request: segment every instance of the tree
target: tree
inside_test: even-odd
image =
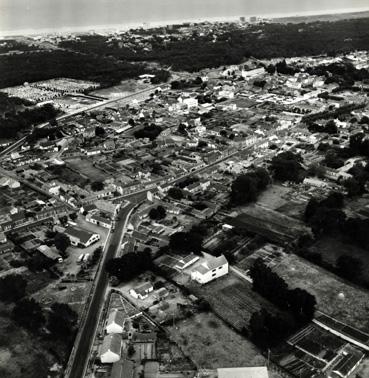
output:
[[[95,136],[97,137],[101,137],[105,136],[106,133],[104,128],[100,126],[96,126],[95,129]]]
[[[103,251],[102,247],[100,246],[96,248],[93,253],[90,261],[91,265],[96,265],[99,260]]]
[[[300,155],[297,155],[289,151],[283,152],[272,158],[271,169],[273,173],[275,179],[283,182],[286,181],[298,182],[302,182],[304,178],[304,174],[303,169],[301,166],[302,159]]]
[[[179,200],[183,198],[184,196],[183,191],[179,188],[175,187],[171,187],[168,191],[168,196],[176,200]]]
[[[10,274],[0,279],[0,300],[8,302],[15,302],[24,297],[26,292],[27,283],[24,278],[19,275]]]
[[[326,168],[320,164],[314,163],[310,165],[308,169],[308,175],[320,178],[324,178],[326,173]]]
[[[72,221],[74,221],[78,218],[78,214],[76,213],[71,213],[69,216]]]
[[[170,236],[169,245],[170,248],[177,253],[181,253],[185,254],[192,253],[200,254],[202,249],[202,245],[204,237],[204,234],[201,234],[195,230],[192,230],[188,232],[178,232]]]
[[[95,181],[91,183],[91,190],[96,191],[100,191],[104,189],[104,185],[102,181]]]
[[[363,264],[361,260],[352,256],[348,255],[342,255],[337,258],[336,263],[338,274],[347,279],[355,281],[360,279],[362,272],[363,268]]]
[[[164,207],[160,205],[156,208],[152,208],[149,213],[149,215],[150,219],[155,220],[160,220],[165,218],[166,216],[166,211]]]
[[[68,304],[62,303],[53,303],[51,307],[51,311],[49,315],[48,322],[48,330],[56,337],[68,341],[72,338],[73,334],[74,334],[78,319],[78,315]]]
[[[343,180],[343,185],[347,191],[347,195],[350,197],[354,197],[362,193],[363,188],[362,187],[358,181],[355,178],[351,177],[353,178],[349,178],[344,181]]]
[[[66,250],[71,244],[70,240],[68,236],[62,233],[57,233],[55,236],[54,240],[54,244],[57,249],[63,254],[65,254]]]
[[[45,318],[41,307],[39,303],[32,298],[31,299],[25,298],[16,303],[12,311],[12,318],[20,325],[32,331],[36,331],[40,328],[45,324]]]
[[[146,250],[139,252],[133,252],[125,254],[122,257],[109,260],[106,265],[106,270],[111,276],[115,276],[121,282],[125,282],[130,280],[134,278],[138,275],[152,267],[152,259],[150,250]]]

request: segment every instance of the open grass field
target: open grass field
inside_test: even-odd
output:
[[[94,167],[92,163],[91,159],[85,158],[75,158],[77,159],[72,159],[68,160],[67,165],[71,167],[74,170],[79,172],[92,181],[103,181],[108,178],[108,175],[104,172]]]
[[[275,271],[284,278],[291,288],[299,287],[305,289],[316,297],[318,305],[317,309],[349,325],[367,332],[369,331],[369,293],[357,287],[352,286],[336,276],[295,255],[286,255],[282,258],[281,263],[272,268]],[[340,292],[344,294],[344,298],[339,297]]]
[[[205,368],[235,367],[246,366],[261,366],[265,365],[265,359],[260,354],[258,350],[250,342],[233,331],[228,327],[212,313],[201,313],[190,318],[175,324],[175,327],[168,328],[172,337],[178,344],[185,354],[191,358],[198,367]]]
[[[191,290],[197,296],[206,299],[212,307],[213,311],[228,322],[239,331],[248,326],[249,319],[254,312],[259,311],[261,307],[268,309],[274,313],[276,310],[273,305],[268,302],[263,298],[252,290],[251,284],[242,279],[231,272],[228,275],[202,286],[194,283],[191,284]]]
[[[17,325],[8,317],[7,310],[3,304],[0,304],[1,308],[0,319],[0,377],[5,378],[11,377],[16,378],[46,378],[48,375],[48,370],[55,362],[55,360],[42,343],[34,336]]]

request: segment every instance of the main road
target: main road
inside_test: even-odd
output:
[[[101,311],[104,303],[106,291],[108,286],[108,275],[105,270],[107,261],[115,257],[120,247],[121,241],[123,237],[128,219],[136,204],[129,202],[126,206],[121,208],[117,217],[114,231],[109,236],[107,240],[101,262],[98,269],[91,292],[91,297],[86,300],[87,311],[82,318],[81,323],[75,342],[64,376],[70,378],[83,378],[85,374],[86,368],[90,357],[90,353]]]

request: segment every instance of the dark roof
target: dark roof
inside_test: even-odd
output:
[[[115,363],[114,363],[111,371],[110,378],[132,378],[134,373],[134,364],[132,361],[126,360],[121,360]]]

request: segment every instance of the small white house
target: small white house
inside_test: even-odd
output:
[[[140,299],[142,300],[147,298],[150,292],[151,292],[154,290],[153,285],[149,282],[147,282],[137,287],[132,289],[129,291],[130,295],[136,299]]]
[[[100,235],[95,233],[90,232],[73,226],[68,226],[65,230],[64,232],[69,238],[73,246],[77,246],[82,245],[83,247],[87,247],[99,240],[100,240]]]
[[[201,284],[205,284],[224,275],[228,274],[228,262],[224,256],[224,255],[218,256],[220,257],[215,257],[208,255],[204,261],[191,272],[191,279],[196,281]]]
[[[100,357],[101,363],[110,364],[114,363],[120,360],[121,354],[122,340],[121,335],[117,334],[110,334],[106,336],[105,336],[102,344],[100,350]]]
[[[110,312],[110,313],[108,317],[105,329],[107,334],[113,334],[117,333],[119,334],[123,333],[124,329],[125,322],[125,318],[123,313],[116,309],[115,309]]]

